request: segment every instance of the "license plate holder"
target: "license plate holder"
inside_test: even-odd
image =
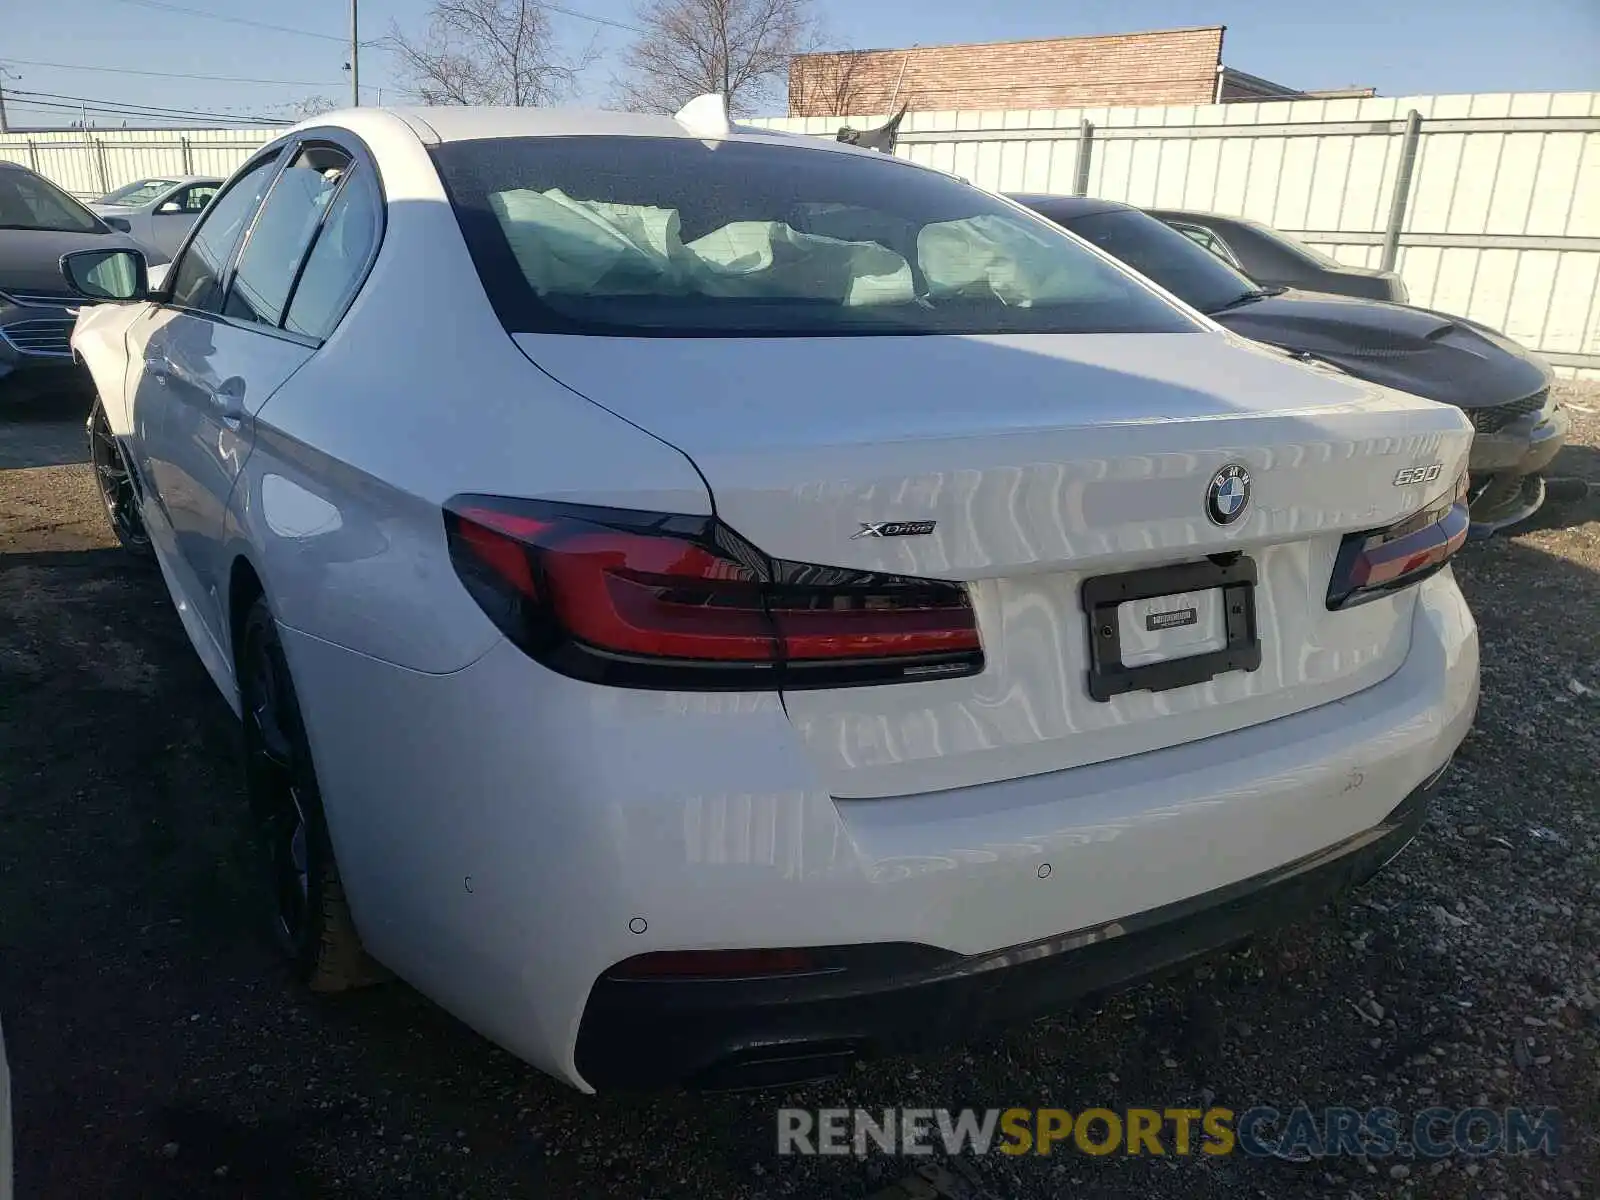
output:
[[[1249,557],[1235,554],[1222,562],[1207,560],[1091,578],[1082,583],[1081,598],[1087,624],[1089,651],[1088,692],[1095,701],[1108,702],[1116,696],[1135,691],[1158,692],[1205,682],[1230,671],[1254,671],[1260,667],[1261,653],[1255,614],[1256,563]],[[1124,663],[1118,608],[1131,602],[1214,590],[1221,592],[1224,643],[1219,649],[1130,666]]]

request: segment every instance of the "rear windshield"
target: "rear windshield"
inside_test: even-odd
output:
[[[1243,222],[1266,237],[1276,242],[1285,250],[1305,260],[1325,268],[1344,269],[1344,265],[1330,256],[1304,243],[1283,231],[1256,221]]]
[[[109,206],[126,207],[137,207],[154,199],[165,191],[175,186],[176,181],[171,180],[154,179],[135,182],[103,196],[97,203]]]
[[[26,171],[0,169],[0,229],[95,233],[103,232],[105,227],[80,203],[41,177]]]
[[[1117,209],[1063,220],[1064,226],[1156,282],[1192,306],[1204,312],[1217,311],[1258,290],[1254,282],[1181,233],[1155,218],[1133,209]]]
[[[502,320],[515,332],[554,331],[666,336],[756,336],[864,334],[1193,331],[1198,327],[1169,303],[1042,221],[960,181],[883,158],[848,155],[813,148],[738,141],[595,136],[493,139],[448,143],[433,151],[480,275]]]

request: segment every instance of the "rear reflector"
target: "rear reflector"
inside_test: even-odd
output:
[[[1467,477],[1463,475],[1450,495],[1399,523],[1384,530],[1349,535],[1343,540],[1330,581],[1325,607],[1332,610],[1351,607],[1415,584],[1442,569],[1465,542],[1470,522],[1467,504]]]
[[[466,588],[505,635],[543,664],[574,677],[623,686],[685,689],[768,689],[894,682],[975,673],[984,662],[967,591],[958,584],[794,563],[769,558],[715,519],[464,495],[447,504],[444,516],[452,561]]]

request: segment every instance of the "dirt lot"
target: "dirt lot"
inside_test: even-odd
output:
[[[1276,1159],[983,1158],[962,1166],[971,1183],[993,1197],[1516,1197],[1597,1194],[1600,1168],[1600,391],[1568,388],[1580,432],[1554,469],[1597,485],[1518,535],[1471,548],[1457,568],[1481,624],[1484,656],[1482,709],[1440,806],[1419,842],[1358,897],[1186,977],[940,1057],[886,1062],[783,1096],[584,1098],[532,1073],[398,983],[336,1001],[314,999],[290,986],[268,942],[248,857],[229,715],[185,640],[156,575],[129,567],[109,545],[81,458],[81,415],[69,407],[0,418],[0,1007],[17,1090],[19,1198],[533,1196],[538,1195],[867,1197],[906,1176],[905,1161],[777,1158],[773,1109],[780,1104],[863,1106],[1290,1106],[1560,1106],[1564,1147],[1556,1158],[1290,1162]]]

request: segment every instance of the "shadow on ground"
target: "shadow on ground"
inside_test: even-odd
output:
[[[186,641],[157,575],[104,548],[0,554],[0,893],[0,1001],[17,1093],[18,1196],[138,1198],[581,1195],[861,1197],[906,1173],[905,1162],[775,1157],[776,1106],[1182,1106],[1314,1103],[1420,1110],[1434,1104],[1561,1105],[1574,1129],[1600,1122],[1596,1024],[1525,1028],[1595,962],[1594,904],[1574,917],[1528,904],[1585,904],[1600,882],[1594,859],[1527,832],[1544,828],[1580,848],[1595,829],[1596,704],[1566,690],[1569,677],[1600,686],[1595,574],[1518,539],[1499,538],[1464,558],[1459,572],[1482,625],[1485,662],[1481,717],[1425,836],[1363,894],[1187,976],[941,1056],[888,1061],[786,1094],[583,1098],[526,1069],[399,983],[347,998],[313,999],[289,983],[268,938],[234,762],[235,724]],[[1173,1162],[1075,1157],[981,1161],[975,1168],[994,1196],[1176,1197],[1401,1195],[1401,1185],[1358,1164],[1234,1159]],[[1600,1178],[1592,1143],[1558,1161],[1491,1162],[1473,1179],[1455,1162],[1408,1196],[1537,1195],[1541,1185]],[[1431,910],[1460,902],[1477,936],[1440,928]],[[1383,1006],[1378,1025],[1354,1014],[1364,998]]]

